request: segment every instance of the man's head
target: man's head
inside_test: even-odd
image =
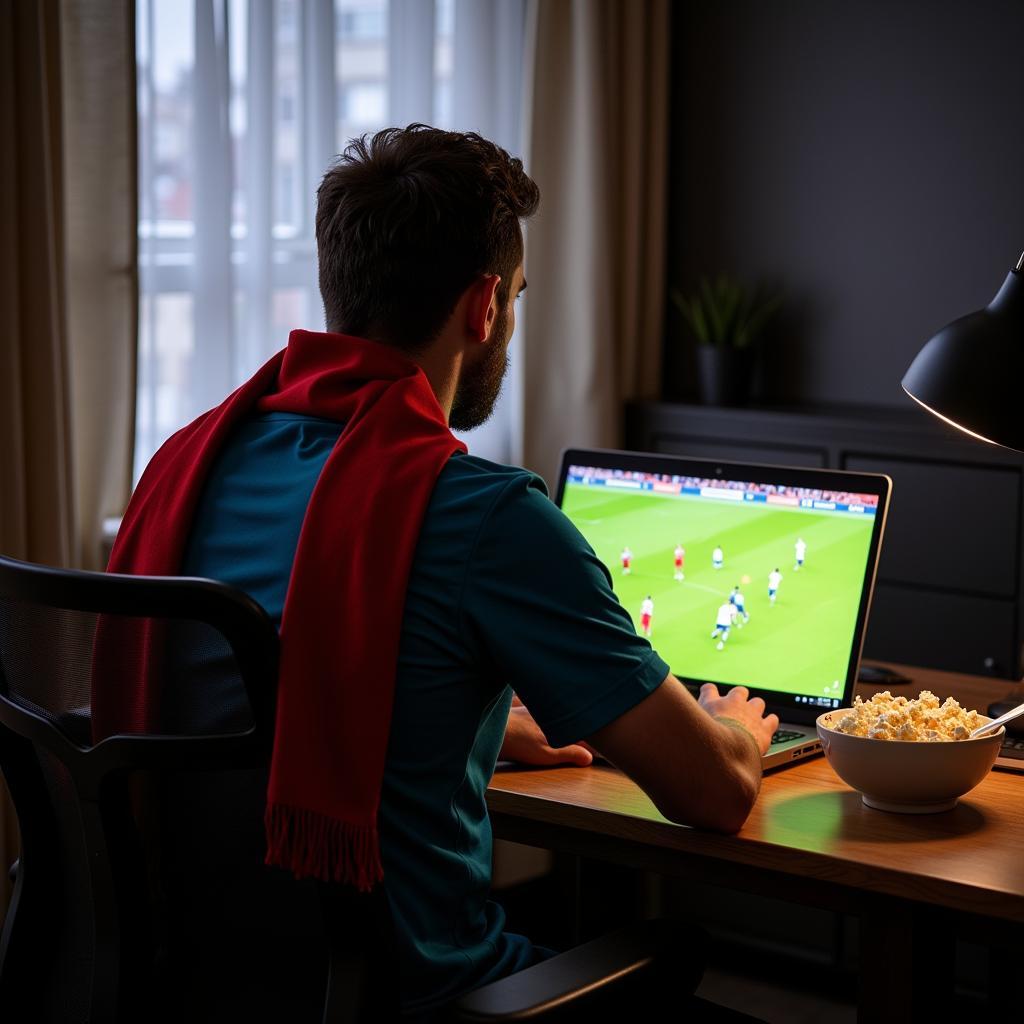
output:
[[[454,133],[416,124],[404,129],[392,128],[353,140],[325,176],[319,189],[316,223],[320,283],[328,330],[372,338],[414,353],[423,350],[440,333],[466,289],[487,276],[499,277],[494,297],[503,316],[511,303],[514,272],[522,265],[523,244],[520,220],[533,214],[540,200],[537,185],[524,173],[521,161],[474,133]]]

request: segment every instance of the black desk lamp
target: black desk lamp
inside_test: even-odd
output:
[[[920,351],[905,374],[902,385],[907,394],[933,414],[961,430],[981,440],[1024,452],[1024,256],[1023,252],[1015,268],[1011,270],[998,293],[987,307],[956,320],[940,330]]]
[[[987,307],[955,320],[935,334],[920,351],[905,374],[902,385],[907,394],[929,411],[951,425],[980,440],[1024,452],[1024,273],[1023,252],[1015,268],[1011,270],[996,296]],[[991,715],[999,715],[1011,706],[999,704],[988,708]]]

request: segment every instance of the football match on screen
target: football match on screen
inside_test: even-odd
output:
[[[876,495],[571,465],[561,506],[609,570],[616,594],[636,625],[680,678],[731,685],[756,681],[759,688],[790,693],[815,704],[838,706],[847,674],[878,502]]]

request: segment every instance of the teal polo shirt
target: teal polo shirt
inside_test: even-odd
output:
[[[669,671],[613,595],[609,573],[579,532],[548,498],[542,479],[528,472],[459,453],[447,462],[434,488],[416,548],[402,622],[394,705],[378,822],[386,890],[394,921],[403,1012],[422,1016],[461,993],[534,963],[539,956],[526,937],[504,932],[504,911],[489,898],[492,840],[484,796],[500,750],[513,692],[523,700],[553,745],[561,746],[593,734],[653,692]],[[204,487],[181,573],[220,579],[247,591],[279,625],[295,550],[309,496],[341,429],[336,422],[276,412],[252,418],[233,434]],[[237,693],[192,694],[214,716],[246,706],[240,686]],[[388,572],[386,551],[376,571]]]

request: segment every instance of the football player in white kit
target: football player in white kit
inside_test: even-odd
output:
[[[625,575],[631,573],[631,562],[634,555],[628,545],[622,550],[620,557],[622,566],[622,573]]]
[[[738,614],[736,607],[731,601],[727,601],[718,608],[715,628],[711,635],[712,640],[718,638],[717,650],[722,650],[729,634],[730,629]]]
[[[795,544],[795,560],[794,571],[798,571],[803,564],[805,559],[806,548],[807,546],[801,537]]]
[[[643,601],[641,607],[641,628],[644,634],[649,638],[652,634],[652,622],[654,607],[654,602],[649,594]]]
[[[768,580],[768,594],[770,602],[773,606],[776,600],[777,592],[782,576],[777,567],[776,569],[769,573]]]
[[[738,585],[734,587],[729,599],[730,603],[734,606],[738,614],[742,621],[737,620],[737,624],[741,629],[743,624],[749,621],[750,616],[745,609],[745,598]]]
[[[724,557],[722,547],[717,545],[713,550],[712,555],[713,568],[717,570],[722,568]]]

